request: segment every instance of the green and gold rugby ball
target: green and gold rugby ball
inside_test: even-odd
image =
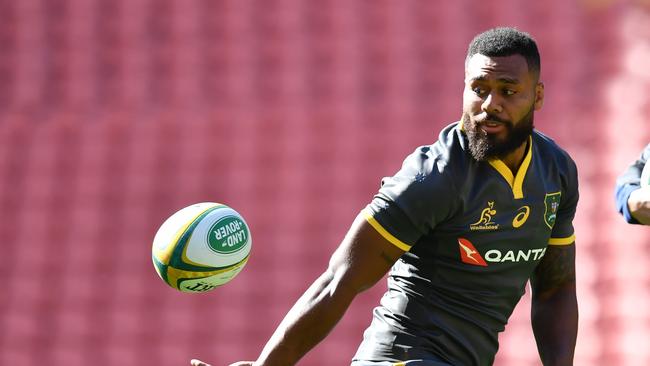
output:
[[[249,257],[252,244],[250,230],[244,218],[235,210],[225,205],[212,202],[203,202],[183,208],[172,215],[160,226],[155,235],[152,247],[152,257],[154,266],[161,279],[171,287],[183,292],[206,292],[229,282],[243,269]]]

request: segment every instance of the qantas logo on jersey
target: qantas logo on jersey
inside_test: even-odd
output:
[[[460,250],[461,260],[465,263],[480,266],[487,266],[487,264],[480,254],[469,240],[462,238],[458,238],[458,242]]]
[[[494,249],[488,250],[483,257],[469,240],[462,238],[458,238],[461,261],[467,264],[479,266],[488,266],[488,262],[494,263],[515,262],[524,262],[540,260],[545,254],[546,248],[540,248],[524,250],[511,250],[505,251]]]

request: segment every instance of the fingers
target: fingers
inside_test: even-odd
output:
[[[192,366],[211,366],[211,365],[204,362],[196,359],[193,359],[190,361]],[[239,361],[241,362],[237,362],[230,365],[228,366],[253,366],[253,361]]]
[[[190,361],[192,366],[212,366],[208,364],[196,359],[193,359]]]

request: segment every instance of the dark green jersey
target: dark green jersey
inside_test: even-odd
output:
[[[435,144],[419,148],[405,160],[401,169],[394,177],[383,179],[381,189],[365,210],[367,220],[388,240],[407,251],[389,272],[388,290],[374,311],[373,320],[354,359],[358,361],[389,361],[397,363],[412,360],[442,361],[454,365],[491,365],[499,345],[497,338],[522,295],[527,281],[549,245],[567,245],[574,242],[573,220],[578,199],[576,163],[550,139],[536,131],[531,136],[525,158],[515,176],[502,161],[476,162],[468,152],[468,140],[459,122],[444,128]]]

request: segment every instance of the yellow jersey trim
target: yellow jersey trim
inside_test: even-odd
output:
[[[532,137],[529,137],[528,149],[523,161],[517,172],[515,177],[512,172],[501,159],[492,159],[487,162],[500,173],[512,189],[514,198],[516,199],[520,199],[524,197],[523,192],[523,185],[524,179],[532,159]]]
[[[410,251],[411,246],[403,242],[391,234],[382,227],[374,218],[368,210],[364,209],[363,214],[366,220],[381,236],[394,245],[401,249],[405,251]]]
[[[565,238],[550,238],[548,244],[558,246],[569,245],[575,242],[575,234],[573,234],[569,237]]]

